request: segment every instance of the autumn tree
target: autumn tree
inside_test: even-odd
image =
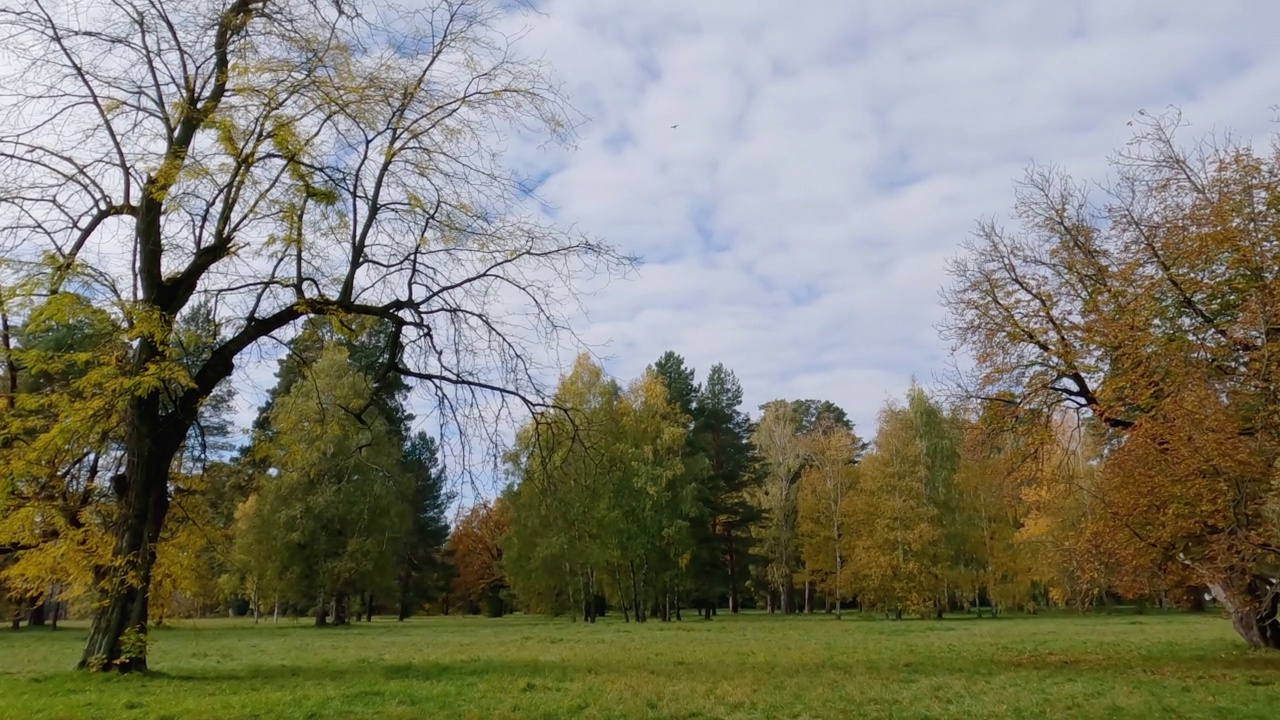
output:
[[[861,451],[861,442],[854,433],[837,423],[821,423],[802,437],[806,462],[798,488],[798,545],[806,570],[819,577],[818,589],[826,594],[838,618],[842,617],[841,602],[847,595],[848,586],[845,566],[849,552],[849,530],[846,518],[852,514],[850,503],[856,485],[855,464]]]
[[[635,524],[637,531],[617,559],[619,572],[622,559],[629,557],[642,568],[641,583],[649,582],[652,607],[663,620],[680,619],[681,606],[689,593],[687,582],[690,577],[700,529],[710,527],[712,510],[705,504],[700,474],[691,474],[683,455],[689,418],[669,399],[666,385],[652,372],[647,371],[627,385],[620,408],[622,436],[619,492],[607,524]],[[641,595],[633,586],[633,607],[642,618]]]
[[[805,453],[800,441],[801,418],[794,405],[782,400],[776,400],[761,406],[762,413],[752,435],[752,442],[761,461],[760,470],[762,479],[756,492],[756,501],[765,517],[757,529],[761,552],[766,559],[764,569],[770,588],[770,597],[775,590],[779,597],[778,609],[785,614],[793,611],[793,577],[800,560],[796,538],[796,486],[805,462]]]
[[[1,577],[18,608],[30,606],[36,623],[46,598],[71,600],[94,590],[94,567],[108,558],[108,527],[114,513],[98,502],[119,467],[119,459],[110,452],[120,444],[121,407],[113,401],[112,391],[119,388],[124,345],[120,329],[112,316],[76,292],[59,292],[44,298],[5,302],[3,324],[5,393],[0,442],[0,555],[6,559]],[[12,311],[20,311],[21,323],[9,319]]]
[[[958,599],[982,616],[984,595],[994,615],[1002,609],[1029,605],[1036,584],[1059,586],[1048,577],[1065,567],[1049,556],[1047,540],[1029,527],[1033,514],[1042,509],[1044,520],[1057,525],[1060,520],[1053,507],[1033,504],[1033,489],[1048,486],[1042,482],[1046,473],[1069,470],[1060,460],[1067,458],[1043,438],[1044,426],[1034,414],[1022,412],[1005,403],[988,403],[952,408],[960,457],[954,475],[954,492],[947,536],[952,545],[950,582]],[[1071,468],[1083,470],[1086,464],[1070,464]]]
[[[856,509],[852,517],[852,553],[856,560],[852,578],[857,595],[865,606],[880,608],[901,618],[904,612],[925,613],[936,608],[945,587],[946,555],[941,514],[930,499],[930,479],[935,469],[930,463],[922,431],[909,407],[889,403],[881,410],[872,450],[863,459],[858,477]]]
[[[1012,227],[985,220],[950,268],[953,283],[945,298],[950,311],[946,332],[974,361],[974,371],[962,381],[967,395],[1037,410],[1049,418],[1056,409],[1084,412],[1099,426],[1104,450],[1095,485],[1114,559],[1143,575],[1179,565],[1207,586],[1231,616],[1236,630],[1253,647],[1280,648],[1280,530],[1276,525],[1274,467],[1280,452],[1280,387],[1277,380],[1280,315],[1280,255],[1273,239],[1280,221],[1280,143],[1265,152],[1231,138],[1207,138],[1188,147],[1174,139],[1182,122],[1179,116],[1139,114],[1135,139],[1112,159],[1113,182],[1095,193],[1057,170],[1033,168],[1018,189]]]
[[[500,617],[506,610],[505,591],[509,586],[503,568],[503,552],[501,542],[510,529],[510,505],[500,497],[493,501],[483,501],[471,507],[455,524],[447,543],[456,571],[452,581],[449,601],[464,609]]]
[[[149,588],[159,541],[171,508],[169,476],[201,408],[230,375],[245,351],[311,315],[373,316],[389,323],[382,373],[423,380],[454,426],[473,430],[483,398],[528,407],[543,398],[536,353],[565,328],[566,292],[583,273],[620,264],[608,248],[559,230],[525,214],[526,186],[501,164],[502,133],[509,128],[561,142],[573,129],[555,86],[539,64],[520,58],[499,28],[507,6],[478,0],[435,0],[410,6],[373,2],[229,0],[202,4],[88,0],[68,7],[39,4],[0,9],[5,55],[0,80],[6,110],[0,135],[0,222],[4,236],[2,292],[11,322],[35,299],[72,289],[109,314],[124,333],[114,377],[95,390],[101,417],[87,418],[88,408],[54,407],[58,419],[3,462],[48,467],[70,447],[67,432],[98,439],[99,429],[116,428],[112,448],[96,450],[110,517],[110,556],[94,568],[99,602],[80,666],[144,671]],[[190,306],[207,300],[218,338],[194,366],[184,366],[174,353],[173,324]]]

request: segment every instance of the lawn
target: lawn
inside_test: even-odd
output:
[[[855,618],[751,616],[629,626],[611,618],[594,625],[530,618],[425,618],[399,623],[387,618],[347,628],[318,630],[292,621],[257,626],[238,620],[188,622],[154,632],[153,674],[144,677],[90,676],[69,672],[84,637],[84,629],[0,631],[0,718],[362,718],[653,717],[700,718],[937,717],[1090,717],[1275,718],[1280,706],[1280,653],[1250,652],[1235,638],[1228,622],[1213,615],[1069,616],[895,622]]]

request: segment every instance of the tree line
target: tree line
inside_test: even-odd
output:
[[[685,611],[707,618],[748,607],[783,613],[825,611],[838,617],[849,608],[893,616],[939,617],[950,610],[988,615],[1064,606],[1082,611],[1123,600],[1169,607],[1202,605],[1204,588],[1188,575],[1120,561],[1101,527],[1088,520],[1104,511],[1091,489],[1103,453],[1093,425],[1061,412],[1035,418],[992,406],[944,403],[914,383],[902,400],[885,403],[870,440],[860,438],[844,410],[828,400],[776,400],[763,404],[753,419],[742,409],[743,391],[731,370],[715,364],[701,384],[680,355],[669,351],[625,387],[583,355],[560,383],[556,400],[575,412],[535,417],[523,427],[506,459],[510,484],[493,505],[505,524],[491,572],[507,605],[529,612],[573,615],[589,622],[608,609],[629,621],[681,619]]]

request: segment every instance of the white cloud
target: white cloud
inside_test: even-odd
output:
[[[726,0],[546,0],[520,47],[549,61],[591,123],[583,128],[578,150],[568,155],[513,147],[518,162],[550,175],[539,192],[557,208],[556,217],[645,257],[648,263],[632,281],[614,284],[591,300],[587,340],[608,343],[609,370],[629,377],[668,348],[680,352],[701,371],[721,361],[739,373],[751,406],[775,397],[821,397],[841,403],[867,433],[883,400],[902,393],[912,374],[926,382],[945,365],[945,346],[935,333],[944,262],[979,218],[1008,209],[1014,182],[1029,161],[1061,163],[1084,179],[1102,179],[1107,155],[1126,141],[1133,112],[1181,105],[1195,132],[1229,127],[1259,139],[1271,130],[1272,106],[1280,101],[1280,49],[1270,36],[1280,19],[1280,5],[1265,1],[1052,2],[941,0],[901,3],[832,0],[733,2]]]

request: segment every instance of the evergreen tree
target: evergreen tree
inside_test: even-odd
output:
[[[729,611],[736,613],[740,608],[742,594],[754,544],[749,529],[762,518],[759,510],[748,500],[748,493],[757,479],[753,472],[753,449],[750,441],[751,425],[749,418],[740,408],[743,400],[743,390],[735,375],[721,364],[715,364],[708,374],[705,386],[699,389],[693,411],[694,417],[690,443],[706,470],[700,494],[709,522],[699,528],[697,566],[698,586],[708,619],[721,596],[727,597]]]
[[[410,437],[404,448],[402,461],[413,485],[409,504],[405,508],[409,515],[408,528],[402,548],[399,568],[397,573],[398,615],[401,620],[408,618],[422,604],[436,600],[446,593],[452,580],[452,566],[444,551],[449,532],[446,511],[452,497],[445,488],[446,477],[435,439],[419,431]]]
[[[667,390],[669,401],[682,413],[692,419],[694,415],[694,409],[699,397],[701,389],[695,380],[696,372],[693,368],[687,367],[684,358],[676,352],[668,350],[653,364],[652,369],[662,381]]]

